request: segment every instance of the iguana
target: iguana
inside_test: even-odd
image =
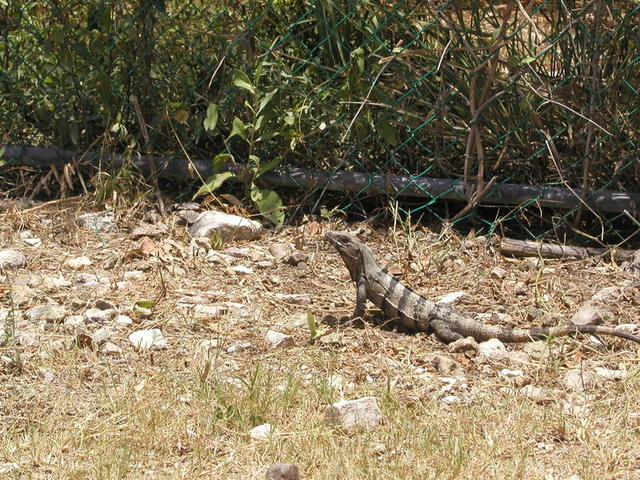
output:
[[[356,305],[352,318],[363,318],[367,298],[390,319],[400,321],[403,326],[410,330],[435,334],[441,341],[448,343],[469,336],[478,341],[483,341],[494,338],[506,343],[520,343],[542,339],[549,336],[564,336],[577,333],[611,335],[640,343],[640,336],[635,335],[608,327],[592,325],[569,325],[550,328],[512,329],[483,324],[471,318],[451,306],[438,304],[431,301],[416,293],[378,265],[371,249],[351,235],[342,232],[330,231],[325,233],[325,239],[335,247],[348,269],[351,277],[356,285]]]

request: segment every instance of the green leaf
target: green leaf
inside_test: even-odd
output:
[[[246,73],[238,69],[234,69],[233,84],[239,87],[249,91],[255,95],[255,89]]]
[[[266,116],[262,115],[258,117],[255,123],[255,130],[256,132],[259,131],[265,121],[265,117]]]
[[[271,170],[276,167],[281,163],[282,159],[279,157],[275,157],[275,158],[268,162],[260,164],[256,172],[256,178],[268,171]]]
[[[234,162],[234,157],[230,154],[222,153],[224,154],[219,154],[214,157],[212,161],[212,168],[214,172],[219,173],[225,170],[228,164]]]
[[[526,56],[528,57],[523,58],[520,63],[524,65],[524,64],[528,64],[536,60],[536,58],[531,56]]]
[[[209,177],[205,183],[198,190],[193,197],[194,199],[200,196],[212,193],[220,187],[224,182],[230,178],[235,177],[235,173],[231,172],[223,172],[221,173],[217,173]]]
[[[151,300],[139,300],[141,301],[137,301],[134,305],[134,308],[145,309],[149,309],[154,308],[156,304],[157,303]]]
[[[359,47],[351,52],[350,56],[356,62],[358,69],[361,73],[364,71],[365,64],[364,51],[361,47]]]
[[[232,128],[232,130],[228,138],[230,139],[231,138],[236,135],[240,136],[242,138],[246,141],[247,141],[246,131],[245,126],[241,120],[237,117],[235,117],[233,121]]]
[[[378,123],[376,127],[378,131],[386,143],[392,146],[396,146],[398,142],[397,141],[397,137],[396,130],[386,118]]]
[[[215,129],[218,119],[218,112],[217,105],[213,103],[210,103],[207,109],[207,114],[204,120],[203,125],[206,131],[212,131]]]
[[[283,204],[281,199],[275,191],[266,189],[262,189],[253,183],[251,186],[250,195],[251,199],[254,203],[261,214],[276,225],[282,225],[285,219],[285,215],[282,208]]]
[[[266,107],[271,107],[271,102],[275,96],[278,92],[278,88],[275,89],[265,94],[260,101],[259,106],[258,113],[266,113],[262,111],[268,108]]]

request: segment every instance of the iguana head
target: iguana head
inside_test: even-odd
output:
[[[353,280],[356,280],[359,264],[363,255],[363,249],[366,248],[358,239],[353,236],[343,232],[335,231],[329,231],[325,233],[324,238],[333,245],[340,255],[348,269]]]

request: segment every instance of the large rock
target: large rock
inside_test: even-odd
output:
[[[213,233],[218,233],[223,240],[253,240],[259,238],[262,233],[262,226],[258,222],[238,216],[215,211],[207,211],[200,214],[189,228],[189,233],[194,237],[211,237]]]
[[[383,418],[376,398],[372,397],[365,397],[358,399],[341,401],[328,406],[325,412],[325,423],[331,425],[340,427],[350,433],[358,431],[373,429],[382,423]]]
[[[0,270],[6,269],[7,270],[11,270],[23,268],[26,264],[26,259],[24,255],[20,252],[15,250],[0,250]]]

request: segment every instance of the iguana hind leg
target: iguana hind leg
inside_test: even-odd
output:
[[[451,330],[445,322],[441,320],[432,320],[430,323],[436,336],[442,341],[446,343],[450,343],[462,338],[464,336],[460,334]]]

